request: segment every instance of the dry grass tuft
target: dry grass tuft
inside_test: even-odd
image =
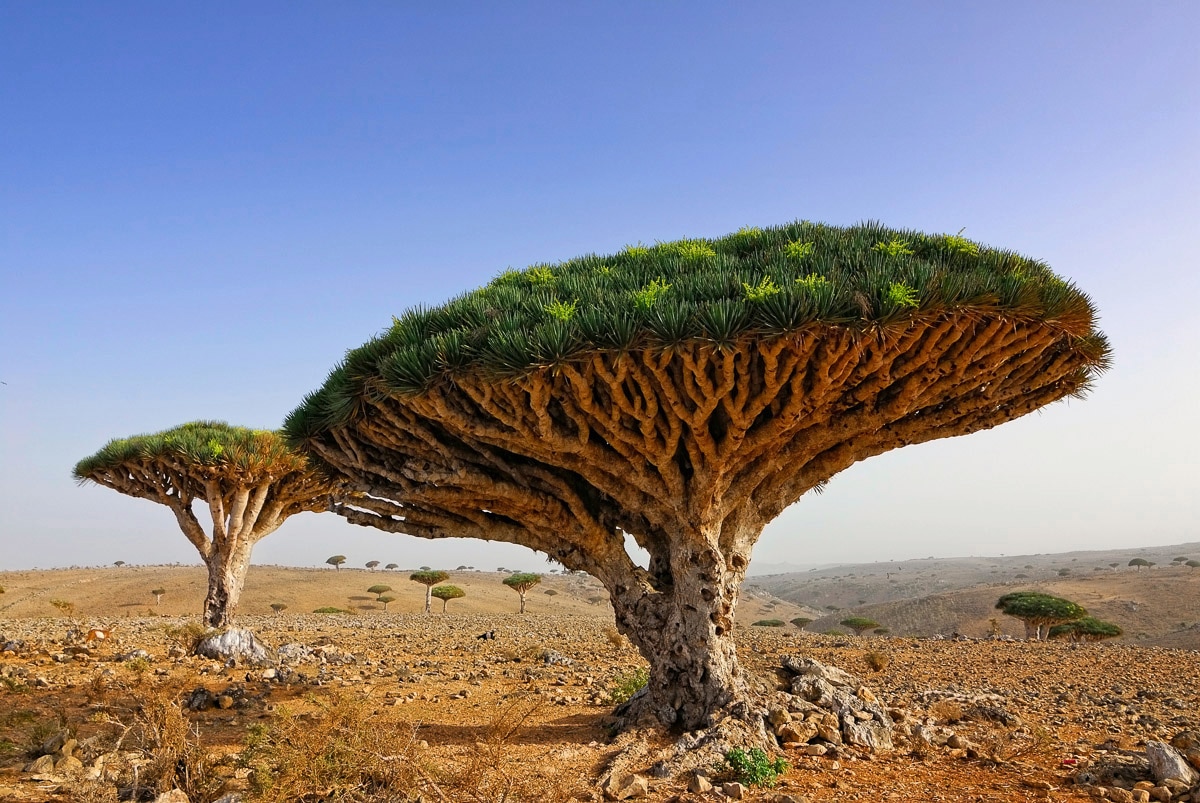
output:
[[[326,698],[307,698],[316,710],[303,713],[280,706],[269,723],[251,727],[240,762],[250,769],[251,799],[268,803],[284,803],[288,801],[350,801],[366,803],[407,800],[424,775],[417,752],[415,726],[401,727],[392,718],[371,709],[368,699],[355,695],[337,692]]]
[[[631,646],[628,638],[619,632],[616,627],[608,627],[605,631],[605,636],[608,643],[617,649],[622,651],[627,649]]]
[[[877,651],[872,651],[864,654],[864,660],[868,666],[872,671],[879,672],[886,668],[890,663],[891,658],[888,654]]]
[[[964,719],[964,710],[962,704],[958,701],[951,699],[943,699],[932,704],[929,709],[929,713],[940,723],[945,724],[952,724],[960,722]]]

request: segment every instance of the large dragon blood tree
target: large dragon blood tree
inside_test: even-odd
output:
[[[203,619],[211,627],[227,626],[237,606],[250,562],[253,545],[298,512],[327,510],[336,483],[310,465],[307,457],[291,448],[277,432],[234,427],[222,422],[196,421],[163,432],[113,440],[74,467],[74,475],[79,482],[94,482],[126,494],[169,506],[185,536],[197,548],[208,570],[208,586]],[[207,503],[211,519],[211,533],[205,531],[192,505],[197,499]]]
[[[677,241],[506,272],[486,286],[436,307],[410,310],[381,335],[352,352],[288,418],[284,433],[364,495],[335,502],[333,509],[353,523],[424,537],[468,536],[521,544],[600,579],[611,596],[617,623],[651,665],[649,685],[622,711],[626,725],[653,719],[680,729],[704,729],[728,713],[749,722],[760,709],[736,659],[732,615],[753,547],[764,526],[801,497],[857,461],[903,446],[987,429],[1063,398],[1083,394],[1108,361],[1109,349],[1088,298],[1038,261],[955,237],[864,226],[844,228],[801,222],[776,228],[748,228],[721,239]],[[648,569],[639,567],[623,548],[626,533],[650,554]]]

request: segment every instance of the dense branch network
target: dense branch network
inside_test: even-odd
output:
[[[825,325],[771,338],[747,338],[723,350],[703,342],[667,349],[603,353],[501,382],[468,374],[440,384],[420,396],[375,397],[352,427],[337,428],[309,445],[321,458],[346,474],[366,496],[338,510],[355,522],[423,536],[472,535],[522,543],[544,551],[571,568],[595,569],[596,558],[622,549],[621,533],[631,533],[651,555],[660,557],[681,524],[725,534],[715,548],[738,554],[752,546],[744,541],[789,504],[856,461],[904,445],[986,429],[1074,393],[1086,382],[1090,355],[1073,347],[1073,334],[1046,323],[966,312],[943,314],[869,332]]]

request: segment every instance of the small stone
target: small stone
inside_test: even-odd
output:
[[[176,788],[164,793],[155,798],[154,803],[190,803],[190,800],[182,790]]]
[[[1151,798],[1162,803],[1169,803],[1173,796],[1171,790],[1165,786],[1156,786],[1148,790]]]
[[[1128,790],[1117,787],[1112,787],[1107,789],[1106,799],[1118,803],[1133,803],[1133,794]]]
[[[688,791],[693,793],[702,794],[711,791],[713,787],[708,778],[699,774],[695,774],[690,780],[688,786]]]
[[[745,798],[746,792],[746,787],[737,782],[730,782],[722,784],[721,791],[728,797],[734,800],[741,800]]]
[[[24,772],[29,773],[40,774],[51,773],[54,769],[55,761],[52,755],[43,755],[24,767]]]
[[[58,774],[67,775],[72,775],[82,773],[84,769],[84,765],[77,757],[67,755],[61,758],[54,765],[54,769]]]
[[[1133,789],[1131,793],[1133,803],[1150,803],[1150,794],[1148,790],[1144,789]]]
[[[216,704],[219,709],[230,709],[234,704],[234,699],[228,695],[221,695],[216,698]]]
[[[602,786],[602,790],[606,798],[613,800],[639,799],[647,796],[649,792],[649,786],[648,779],[642,775],[632,774],[618,778],[610,776]]]
[[[277,670],[274,668],[269,668],[264,670],[261,674],[261,680],[273,680],[277,678],[278,674]]]

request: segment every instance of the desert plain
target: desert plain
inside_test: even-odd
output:
[[[613,734],[613,703],[632,690],[645,663],[617,632],[602,587],[587,576],[546,573],[520,616],[517,597],[496,571],[449,570],[467,596],[423,612],[424,590],[402,571],[254,566],[239,608],[238,625],[250,629],[273,651],[271,663],[250,666],[191,655],[206,579],[199,566],[128,566],[0,573],[0,801],[231,800],[586,801],[617,797],[654,801],[965,801],[1200,800],[1200,792],[1155,781],[1146,767],[1146,745],[1200,730],[1200,572],[1168,562],[1140,573],[1095,554],[1062,575],[1051,557],[1000,569],[939,564],[840,568],[749,579],[738,606],[739,659],[765,694],[779,686],[784,659],[801,655],[847,671],[884,705],[898,726],[892,750],[874,750],[819,740],[779,747],[790,767],[772,787],[723,787],[733,778],[715,768],[705,773],[712,790],[688,777],[655,777],[646,765],[633,786],[608,777],[610,762],[636,742],[649,755],[676,737],[656,732]],[[998,616],[989,603],[1013,587],[1034,587],[1074,598],[1126,630],[1123,639],[1091,644],[1022,641],[1020,623]],[[838,618],[861,613],[887,626],[885,635],[831,633]],[[365,589],[380,582],[394,588],[387,610]],[[108,630],[108,639],[84,644],[82,638],[93,628]],[[789,622],[798,617],[817,620],[802,630]]]

